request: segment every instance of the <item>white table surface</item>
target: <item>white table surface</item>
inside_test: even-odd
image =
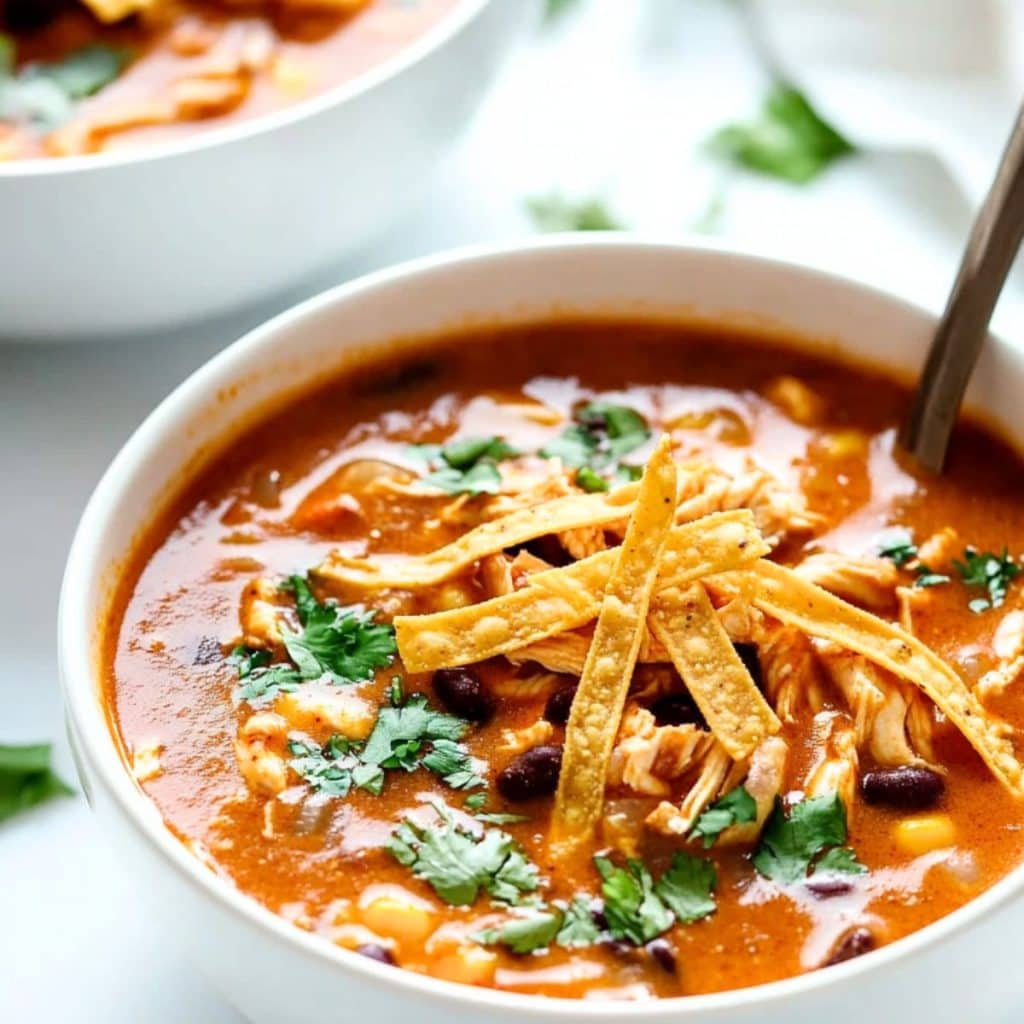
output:
[[[507,69],[424,203],[385,237],[307,288],[307,292],[397,260],[469,242],[523,236],[533,231],[522,210],[522,197],[556,187],[578,193],[603,192],[630,225],[667,234],[684,233],[718,188],[722,174],[698,154],[699,143],[715,125],[755,107],[763,82],[727,5],[679,0],[593,0],[583,11],[532,37]],[[63,735],[54,639],[58,589],[66,550],[85,500],[112,455],[157,401],[206,358],[273,311],[259,309],[171,337],[87,347],[0,347],[0,695],[0,741],[55,740],[57,766],[68,779],[74,774]],[[141,915],[81,797],[57,801],[0,826],[0,1021],[222,1024],[239,1019],[190,966],[162,950],[160,922]],[[727,180],[721,236],[886,286],[932,308],[942,304],[970,218],[970,208],[948,168],[931,154],[890,148],[845,160],[812,186],[800,189],[740,175]],[[1013,282],[1000,310],[1000,327],[1024,335],[1019,282]],[[1012,104],[989,104],[984,114],[997,122],[1012,117]],[[972,160],[994,160],[996,154],[971,152]],[[990,95],[999,94],[1000,82],[987,82]]]

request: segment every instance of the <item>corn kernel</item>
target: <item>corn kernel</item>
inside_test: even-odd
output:
[[[401,944],[415,945],[423,942],[435,926],[435,916],[433,908],[426,902],[398,886],[371,886],[360,899],[360,913],[363,923],[374,932],[394,939]]]
[[[863,432],[856,430],[845,430],[824,434],[820,439],[821,446],[827,456],[834,459],[857,458],[862,458],[868,454],[868,438]]]
[[[434,961],[430,966],[431,975],[455,982],[472,985],[488,985],[493,983],[498,959],[494,953],[475,944],[465,944],[457,947],[451,952]]]
[[[900,849],[913,856],[917,856],[954,845],[956,835],[955,825],[948,815],[939,814],[917,816],[904,819],[895,828],[895,840]]]

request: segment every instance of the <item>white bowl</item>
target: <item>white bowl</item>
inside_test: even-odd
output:
[[[252,420],[364,352],[389,341],[478,322],[524,322],[556,312],[642,313],[779,326],[820,341],[825,346],[907,374],[921,363],[934,318],[894,297],[816,271],[706,246],[638,241],[626,236],[576,236],[499,249],[479,249],[424,260],[347,284],[283,314],[226,350],[181,385],[142,425],[109,468],[86,509],[71,551],[61,600],[59,642],[69,730],[87,795],[124,856],[125,878],[152,907],[153,921],[254,1022],[365,1019],[443,1024],[542,1019],[581,1023],[595,1019],[783,1024],[813,1020],[873,1022],[1007,1020],[1014,997],[1023,993],[1014,934],[1022,934],[1022,868],[965,907],[910,937],[855,961],[778,983],[729,993],[631,1005],[552,1000],[464,987],[374,963],[305,933],[251,901],[185,851],[123,765],[101,706],[97,669],[98,639],[114,584],[134,539],[180,483]],[[1024,441],[1024,357],[994,338],[976,373],[972,394],[1010,436]]]
[[[207,318],[286,292],[390,223],[419,194],[439,159],[474,110],[501,59],[536,12],[538,0],[463,0],[432,29],[354,81],[278,112],[230,127],[198,132],[191,139],[131,153],[0,162],[0,339],[76,339],[151,332]]]

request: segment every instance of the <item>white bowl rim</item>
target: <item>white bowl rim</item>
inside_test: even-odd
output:
[[[386,81],[404,74],[452,39],[494,0],[459,0],[456,4],[433,25],[406,45],[400,46],[394,54],[353,77],[325,91],[267,113],[241,119],[237,124],[206,128],[192,135],[138,149],[60,157],[40,157],[0,162],[0,181],[84,174],[115,168],[188,156],[199,151],[240,142],[316,116],[336,106],[340,106]]]
[[[61,683],[71,731],[78,740],[77,749],[132,825],[188,883],[271,937],[349,975],[363,974],[422,998],[466,1004],[481,1010],[514,1011],[549,1018],[618,1020],[630,1016],[659,1022],[784,1001],[869,973],[890,969],[913,954],[943,943],[1024,890],[1024,863],[1017,867],[975,899],[937,921],[869,954],[831,967],[764,984],[716,993],[665,998],[628,1004],[531,995],[465,985],[379,964],[290,924],[210,870],[172,834],[150,800],[133,781],[116,748],[94,686],[91,625],[86,613],[90,574],[105,567],[95,565],[94,539],[100,535],[108,506],[115,502],[140,466],[150,458],[151,444],[174,420],[180,403],[215,392],[219,375],[232,372],[251,352],[352,298],[418,276],[429,276],[475,263],[528,257],[537,250],[570,252],[580,248],[689,254],[781,271],[806,282],[828,284],[913,321],[935,323],[935,314],[897,295],[841,275],[705,238],[649,236],[624,232],[596,232],[463,247],[404,262],[338,285],[281,313],[244,335],[205,363],[169,394],[133,433],[107,469],[90,498],[74,536],[61,589],[58,619],[58,643]],[[994,334],[988,343],[1009,351],[1013,346]]]

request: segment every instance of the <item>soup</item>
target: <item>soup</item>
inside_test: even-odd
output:
[[[395,54],[451,11],[459,0],[242,0],[0,0],[0,160],[30,157],[76,155],[145,147],[275,111],[344,83]]]
[[[1018,554],[1024,547],[1024,477],[1016,453],[978,425],[960,424],[945,476],[921,477],[898,456],[894,441],[909,395],[889,378],[765,338],[700,327],[624,320],[490,329],[395,350],[306,396],[232,443],[155,524],[124,575],[103,650],[106,702],[128,766],[180,841],[222,878],[299,928],[381,962],[459,982],[552,997],[643,999],[725,991],[819,970],[891,943],[964,905],[1022,861],[1021,767],[1014,746],[1024,719],[1018,688],[1024,657]]]

